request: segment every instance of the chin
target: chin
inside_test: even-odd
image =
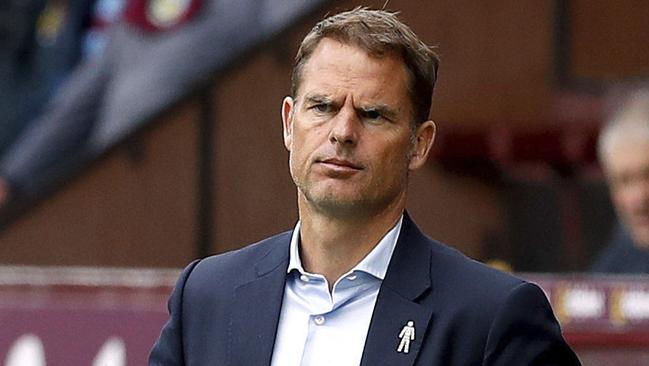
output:
[[[347,197],[342,197],[338,195],[336,196],[331,196],[311,197],[310,201],[316,206],[329,209],[327,210],[345,210],[352,209],[357,207],[362,206],[362,201],[355,198]]]
[[[370,200],[359,198],[357,195],[325,194],[320,195],[315,194],[305,196],[308,202],[322,212],[326,212],[340,217],[355,216],[361,212],[367,211],[369,206],[373,206]]]
[[[634,241],[638,247],[645,249],[649,249],[649,229],[644,229],[640,232],[635,234],[634,237]]]

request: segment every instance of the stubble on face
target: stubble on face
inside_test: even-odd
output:
[[[290,112],[290,143],[286,144],[290,152],[290,171],[298,190],[298,201],[321,213],[332,214],[340,217],[357,215],[361,212],[372,214],[395,204],[404,204],[413,138],[405,68],[399,59],[390,57],[379,59],[367,55],[362,50],[325,39],[316,49],[303,68],[301,86]],[[376,114],[378,110],[387,117],[368,120],[366,114]],[[329,160],[343,164],[342,168],[335,165],[325,164]],[[342,139],[349,134],[349,141],[345,142],[331,140]],[[346,164],[356,169],[345,169]]]

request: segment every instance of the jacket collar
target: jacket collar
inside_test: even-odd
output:
[[[380,365],[413,365],[415,361],[433,314],[432,307],[422,305],[420,300],[431,291],[431,250],[426,237],[420,232],[407,213],[405,213],[399,238],[378,296],[363,353],[361,366]],[[230,351],[229,358],[234,364],[257,365],[270,365],[282,302],[289,259],[289,250],[291,231],[270,239],[266,244],[267,250],[255,266],[255,278],[239,286],[235,290],[229,327]],[[415,339],[410,345],[409,353],[398,353],[399,334],[408,321],[414,321]],[[250,344],[255,344],[254,352],[250,350]]]
[[[289,247],[291,233],[288,232],[269,239],[265,243],[259,244],[264,246],[268,249],[254,267],[255,275],[253,279],[235,288],[231,310],[228,337],[229,341],[228,354],[229,364],[246,365],[270,365],[283,297],[286,275],[286,269],[288,265]],[[254,349],[250,349],[251,345],[254,345]]]
[[[431,287],[431,250],[426,238],[414,223],[406,211],[404,218],[401,232],[384,280],[382,286],[390,289],[406,299],[414,301],[423,293]]]
[[[431,250],[428,239],[420,232],[406,212],[401,232],[385,278],[378,295],[366,341],[361,362],[361,366],[379,365],[398,365],[405,366],[414,364],[433,315],[433,307],[422,304],[422,299],[431,293]],[[409,321],[414,322],[415,338],[410,344],[409,353],[397,352],[400,341],[399,334]]]

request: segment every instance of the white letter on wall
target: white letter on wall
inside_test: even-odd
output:
[[[43,345],[40,339],[36,336],[32,334],[27,334],[20,337],[12,346],[9,350],[5,363],[5,366],[45,366],[45,354]]]
[[[104,344],[98,353],[93,362],[92,366],[126,366],[126,347],[122,339],[117,337],[111,337]]]

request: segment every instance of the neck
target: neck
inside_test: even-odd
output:
[[[303,266],[309,272],[321,274],[326,278],[331,290],[335,281],[359,263],[378,243],[397,222],[402,214],[405,207],[405,194],[386,209],[371,215],[346,216],[342,218],[316,211],[301,197],[298,200],[301,225],[300,230],[300,255]]]

